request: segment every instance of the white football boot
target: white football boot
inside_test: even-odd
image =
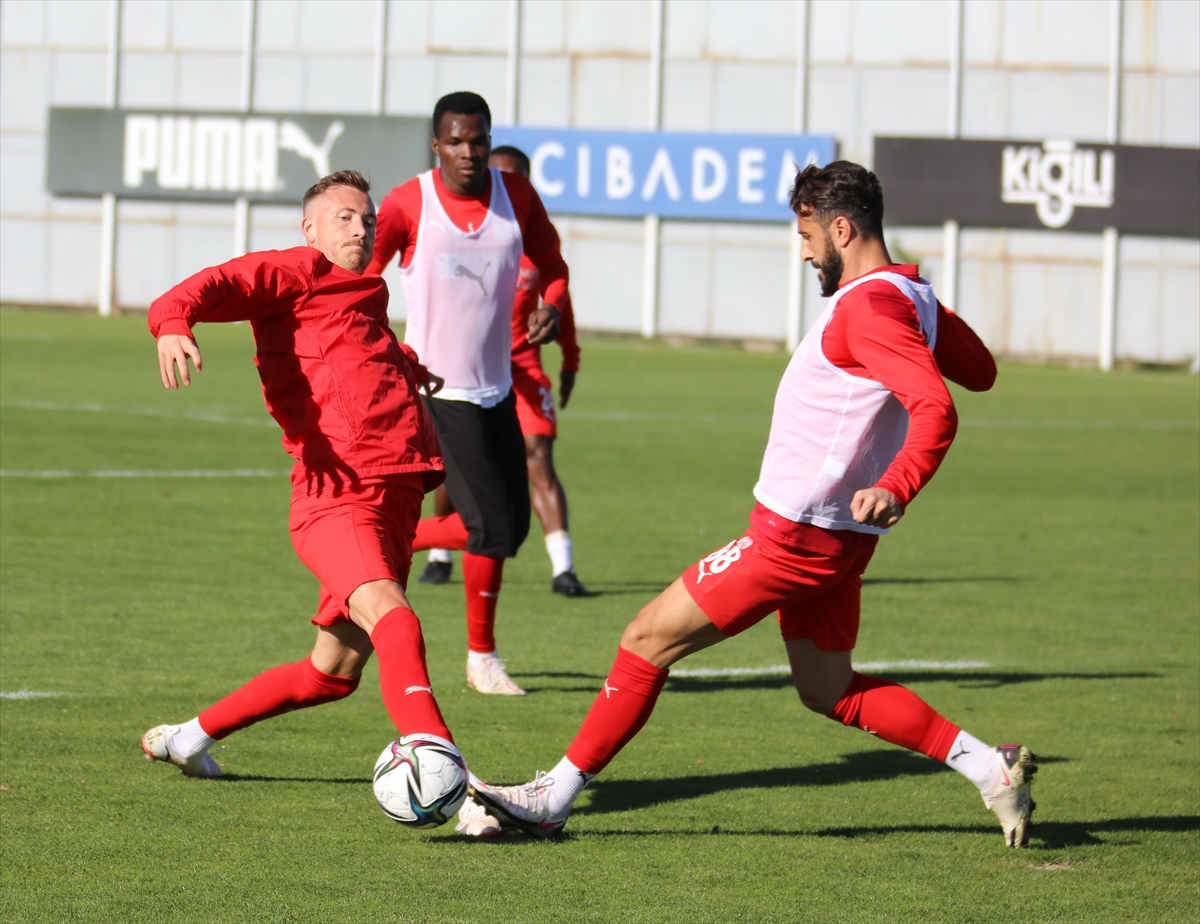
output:
[[[488,657],[478,664],[473,666],[468,660],[466,675],[468,686],[481,694],[508,696],[523,696],[526,692],[512,681],[506,673],[504,660],[496,657]]]
[[[222,769],[213,756],[206,751],[187,757],[181,756],[171,749],[171,741],[180,730],[179,726],[164,724],[151,729],[142,736],[141,745],[147,759],[168,762],[180,767],[183,774],[187,776],[210,778],[222,776]]]
[[[507,787],[492,786],[477,780],[473,781],[469,791],[472,798],[494,812],[501,818],[519,827],[531,836],[550,837],[562,833],[570,810],[556,816],[551,813],[547,793],[554,785],[554,778],[540,771],[534,781],[523,785]]]
[[[458,812],[458,819],[455,829],[456,833],[474,837],[485,837],[499,835],[502,831],[499,819],[492,815],[483,807],[476,802],[469,796],[464,802]]]
[[[1037,770],[1036,757],[1028,748],[1020,745],[1001,745],[993,749],[997,766],[997,777],[992,786],[981,793],[986,807],[994,812],[1000,821],[1005,836],[1006,846],[1019,849],[1025,845],[1031,824],[1031,815],[1036,805],[1031,798],[1031,780]]]

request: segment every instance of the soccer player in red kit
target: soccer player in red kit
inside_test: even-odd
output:
[[[548,836],[563,829],[574,799],[646,723],[675,661],[738,634],[776,611],[801,703],[815,712],[946,763],[973,782],[1000,820],[1008,847],[1024,845],[1031,815],[1030,782],[1036,767],[1031,751],[1017,744],[990,747],[941,716],[915,694],[894,682],[854,672],[851,659],[859,627],[861,579],[880,535],[894,526],[939,466],[955,434],[958,419],[943,376],[973,391],[989,390],[997,372],[989,352],[967,325],[940,305],[914,265],[893,265],[882,237],[883,195],[876,176],[859,165],[839,160],[823,168],[809,166],[799,173],[791,197],[806,260],[813,262],[830,303],[793,355],[777,392],[770,431],[747,533],[700,560],[637,615],[624,632],[613,668],[566,756],[552,771],[523,786],[495,787],[476,782],[471,791],[480,803],[531,833]]]
[[[554,466],[553,449],[557,434],[557,416],[551,380],[543,368],[540,347],[529,341],[529,321],[546,287],[535,264],[523,255],[512,316],[512,379],[518,419],[524,439],[533,510],[542,525],[545,545],[552,564],[552,591],[568,597],[583,597],[589,593],[574,572],[573,547],[569,531],[567,498]],[[580,358],[570,297],[563,300],[558,343],[563,355],[560,396],[561,406],[565,409],[573,391]],[[508,145],[492,149],[488,165],[506,173],[519,173],[527,179],[531,170],[528,157],[519,149]],[[449,579],[453,560],[449,549],[432,549],[420,582],[440,585]],[[436,492],[436,514],[444,517],[454,511],[443,485]]]
[[[380,204],[378,244],[368,273],[381,273],[397,252],[408,313],[404,339],[446,384],[437,396],[424,400],[436,428],[446,467],[446,488],[456,513],[420,522],[413,549],[462,549],[468,635],[467,684],[480,693],[521,696],[525,692],[509,678],[496,648],[495,620],[505,558],[514,557],[529,532],[530,505],[525,448],[512,391],[511,318],[523,255],[537,268],[545,285],[544,305],[531,313],[527,341],[536,345],[554,340],[567,293],[568,271],[559,251],[559,241],[538,195],[526,178],[489,168],[491,114],[486,101],[475,93],[459,92],[442,97],[434,107],[432,147],[440,165],[391,191]]]
[[[375,213],[366,179],[356,171],[340,171],[324,178],[305,193],[302,227],[308,246],[245,255],[192,276],[152,303],[147,322],[157,342],[161,378],[167,388],[190,384],[189,357],[199,372],[203,359],[192,329],[197,322],[250,321],[256,345],[256,361],[268,410],[283,429],[283,446],[294,459],[290,527],[295,552],[321,582],[316,642],[309,658],[267,671],[182,725],[159,725],[142,736],[146,757],[176,763],[187,776],[218,776],[222,771],[208,750],[216,741],[266,718],[344,698],[356,690],[365,662],[377,652],[383,703],[401,736],[436,737],[453,746],[428,678],[421,627],[405,595],[413,539],[424,494],[444,480],[442,454],[417,388],[434,392],[440,383],[392,333],[387,321],[388,287],[378,275],[365,274],[375,242]]]

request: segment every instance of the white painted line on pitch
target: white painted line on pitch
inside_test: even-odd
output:
[[[74,478],[211,478],[234,477],[283,477],[292,474],[289,470],[245,469],[225,470],[104,470],[92,471],[46,470],[20,471],[0,469],[0,477],[57,479]]]
[[[959,661],[938,661],[905,660],[901,661],[881,661],[854,663],[855,669],[861,671],[882,671],[899,669],[918,670],[967,670],[990,667],[989,662],[963,660]],[[753,676],[790,674],[791,669],[788,664],[760,667],[726,668],[704,668],[671,670],[670,677],[710,677]]]
[[[1200,430],[1200,421],[1180,420],[1139,420],[1021,419],[962,418],[959,422],[960,426],[986,428],[1095,430]],[[770,415],[665,413],[620,411],[567,411],[563,413],[563,420],[573,417],[580,420],[618,422],[738,423],[767,423],[770,419]]]
[[[4,699],[23,700],[46,698],[55,698],[73,695],[60,692],[33,691],[29,690],[19,690],[11,692],[0,692],[0,698]]]
[[[235,416],[214,410],[194,409],[173,410],[147,407],[129,407],[89,403],[69,403],[23,400],[7,400],[0,402],[0,407],[6,407],[36,410],[121,414],[172,419],[194,420],[203,422],[274,427],[278,425],[269,416],[257,417],[245,417]]]

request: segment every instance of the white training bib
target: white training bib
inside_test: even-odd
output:
[[[491,167],[491,199],[488,211],[479,228],[469,232],[458,229],[446,213],[436,192],[432,170],[419,176],[422,204],[415,251],[410,265],[400,271],[408,311],[405,342],[415,350],[422,364],[447,382],[437,397],[492,407],[506,397],[511,388],[511,318],[523,250],[523,238],[500,172]]]
[[[931,352],[936,345],[938,304],[929,283],[914,281],[902,275],[884,271],[865,275],[840,289],[795,351],[777,390],[769,438],[754,496],[760,503],[789,520],[830,529],[842,529],[866,533],[886,533],[888,529],[858,524],[849,511],[854,493],[875,484],[898,454],[907,434],[908,414],[889,389],[877,381],[855,376],[835,366],[823,353],[822,336],[842,296],[867,281],[881,279],[894,285],[915,304],[922,333]]]

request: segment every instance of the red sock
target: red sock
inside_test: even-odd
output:
[[[381,694],[389,716],[403,737],[414,733],[433,734],[454,741],[433,695],[426,665],[424,643],[419,620],[410,608],[398,607],[389,611],[375,626],[371,634],[371,641],[378,656]]]
[[[277,715],[334,701],[350,695],[359,686],[359,679],[325,674],[315,668],[309,658],[302,661],[276,667],[260,675],[199,714],[200,727],[211,737],[221,739],[236,731]]]
[[[468,532],[459,514],[454,513],[443,517],[434,517],[423,519],[418,522],[412,547],[414,552],[435,548],[458,550],[465,549],[468,537]]]
[[[658,668],[624,648],[619,647],[616,659],[601,691],[586,717],[580,730],[567,752],[567,759],[585,773],[599,773],[647,722],[669,674],[667,670]]]
[[[464,553],[462,563],[467,609],[468,650],[485,654],[497,650],[494,631],[497,606],[505,559]]]
[[[943,762],[960,729],[940,715],[914,693],[906,688],[886,679],[867,676],[856,672],[853,680],[840,701],[828,717],[872,733],[884,740],[921,753]]]

